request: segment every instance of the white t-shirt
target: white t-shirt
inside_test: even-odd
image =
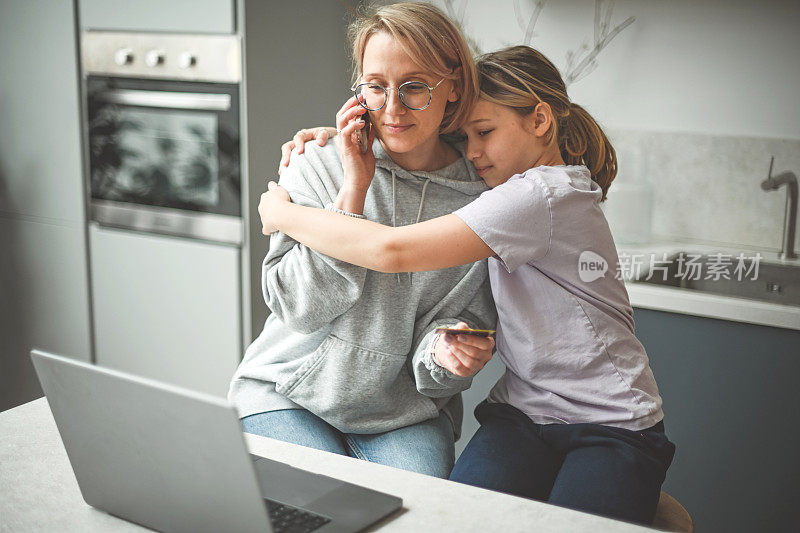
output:
[[[508,403],[526,413],[535,423],[593,423],[638,430],[653,426],[663,418],[662,402],[645,350],[634,334],[633,313],[625,286],[618,274],[618,255],[606,220],[599,206],[601,191],[585,166],[540,166],[515,176],[455,212],[497,254],[489,260],[491,285],[498,311],[497,353],[508,369],[490,393],[489,401]]]

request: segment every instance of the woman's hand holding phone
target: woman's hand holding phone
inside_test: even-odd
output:
[[[325,146],[330,138],[334,138],[346,128],[350,122],[355,122],[352,128],[348,130],[352,135],[352,140],[361,150],[362,155],[370,152],[375,136],[373,129],[369,123],[369,115],[366,109],[357,104],[355,97],[351,97],[344,105],[336,116],[337,127],[321,126],[301,129],[288,141],[281,146],[281,158],[278,169],[279,176],[290,163],[292,152],[296,149],[297,154],[303,154],[305,143],[315,139],[319,146]],[[374,174],[374,165],[371,172]],[[343,135],[338,138],[343,139]]]
[[[305,142],[316,139],[319,146],[324,146],[330,137],[336,134],[337,144],[344,171],[344,182],[335,201],[335,207],[349,212],[362,213],[366,193],[375,174],[375,159],[371,148],[375,138],[374,128],[370,127],[368,111],[358,104],[355,96],[348,99],[336,115],[336,129],[325,127],[318,127],[299,130],[291,141],[283,144],[281,148],[282,156],[278,171],[279,175],[289,163],[292,151],[296,148],[298,154],[303,153]]]
[[[372,145],[375,135],[373,128],[367,128],[369,117],[367,110],[360,105],[354,96],[347,100],[336,116],[336,126],[339,133],[337,137],[337,145],[343,166],[345,180],[344,187],[350,187],[365,194],[371,182],[375,172],[375,159],[372,150]],[[365,147],[359,140],[359,135],[366,127],[369,131]]]

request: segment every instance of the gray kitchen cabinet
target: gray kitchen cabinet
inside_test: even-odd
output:
[[[42,396],[41,391],[28,355],[30,348],[36,347],[89,361],[91,356],[84,190],[81,163],[80,121],[74,3],[31,0],[0,2],[0,127],[0,301],[0,411]]]
[[[636,308],[635,315],[637,336],[645,346],[663,398],[667,434],[678,448],[663,488],[682,503],[692,515],[698,531],[710,532],[795,531],[800,518],[797,503],[800,498],[800,455],[800,430],[798,426],[798,377],[800,373],[800,331],[725,321]]]
[[[0,70],[3,74],[0,83],[0,195],[0,211],[10,215],[25,215],[39,218],[55,224],[76,223],[84,220],[84,210],[81,162],[78,79],[74,16],[71,2],[26,1],[22,2],[3,2],[0,6]]]
[[[92,223],[89,230],[97,364],[224,397],[232,375],[241,357],[240,270],[240,249],[234,246],[99,227]]]
[[[79,0],[79,22],[82,30],[138,31],[152,32],[223,33],[231,34],[235,32],[234,0]]]
[[[0,289],[2,313],[0,329],[0,411],[40,397],[42,393],[28,355],[31,348],[35,347],[88,361],[91,354],[88,291],[85,256],[77,251],[85,250],[83,229],[44,222],[0,215],[0,241],[3,251],[0,257]]]

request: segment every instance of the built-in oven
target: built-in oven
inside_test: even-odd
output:
[[[82,51],[89,189],[91,194],[91,219],[101,225],[182,236],[234,244],[242,244],[239,88],[241,77],[239,40],[235,35],[182,35],[106,32],[86,32],[82,37]]]

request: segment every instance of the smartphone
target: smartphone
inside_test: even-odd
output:
[[[371,123],[368,111],[361,115],[361,119],[365,121],[364,127],[356,132],[358,142],[360,146],[362,153],[366,153],[368,149],[369,137],[371,129]]]
[[[496,330],[465,329],[450,328],[444,327],[435,328],[437,333],[449,333],[455,335],[472,335],[482,337],[487,337],[494,336]]]

